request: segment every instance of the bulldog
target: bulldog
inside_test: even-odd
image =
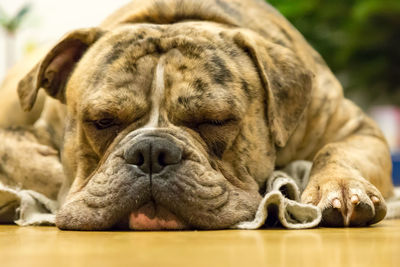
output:
[[[98,27],[81,29],[68,33],[18,83],[18,94],[23,111],[33,109],[40,87],[47,93],[46,102],[34,127],[40,135],[44,135],[48,145],[59,151],[65,177],[59,196],[61,206],[56,217],[56,224],[60,229],[99,230],[121,226],[136,230],[186,229],[222,229],[254,218],[266,181],[274,169],[281,168],[294,160],[303,159],[313,161],[309,182],[302,194],[302,201],[321,207],[324,226],[361,226],[373,224],[383,219],[386,213],[385,198],[392,194],[390,153],[386,141],[375,123],[350,101],[344,98],[341,86],[321,57],[274,7],[260,0],[134,0],[114,13]]]

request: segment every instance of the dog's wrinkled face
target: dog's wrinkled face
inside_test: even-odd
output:
[[[80,61],[69,80],[66,90],[68,117],[63,159],[68,173],[75,178],[66,200],[57,217],[57,225],[62,228],[73,229],[105,229],[121,223],[129,223],[130,229],[179,229],[190,228],[211,229],[226,228],[239,222],[252,219],[261,199],[259,188],[273,169],[275,149],[266,124],[262,85],[254,64],[247,53],[241,49],[224,33],[224,29],[211,23],[188,23],[172,25],[148,25],[124,26],[115,31],[106,33],[90,48]]]

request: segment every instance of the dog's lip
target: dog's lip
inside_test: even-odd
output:
[[[142,206],[136,210],[131,212],[129,216],[129,228],[133,230],[183,230],[189,228],[187,224],[185,223],[169,210],[162,206],[151,201]]]

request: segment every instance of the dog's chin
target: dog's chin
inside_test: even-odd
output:
[[[130,230],[180,230],[189,229],[189,226],[180,219],[173,213],[164,207],[159,205],[152,201],[150,201],[136,210],[130,213],[128,225]]]

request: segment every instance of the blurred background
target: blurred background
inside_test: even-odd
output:
[[[345,95],[363,108],[379,123],[387,138],[395,157],[400,150],[400,81],[400,0],[269,0],[305,37],[310,43],[323,57],[344,86]],[[71,0],[65,1],[43,0],[0,0],[0,81],[4,76],[7,68],[20,58],[41,46],[50,44],[55,41],[68,31],[76,28],[94,26],[115,9],[130,0],[101,1],[95,0]]]
[[[324,58],[341,81],[346,91],[346,95],[354,99],[364,106],[393,103],[391,104],[400,105],[400,0],[337,0],[333,1],[325,0],[270,0],[269,2],[278,8],[295,26]]]
[[[0,0],[0,81],[4,76],[7,68],[17,60],[41,46],[48,46],[54,43],[66,33],[71,30],[86,27],[96,26],[107,16],[113,11],[128,2],[130,0],[114,0],[110,1],[94,0],[6,0]]]

